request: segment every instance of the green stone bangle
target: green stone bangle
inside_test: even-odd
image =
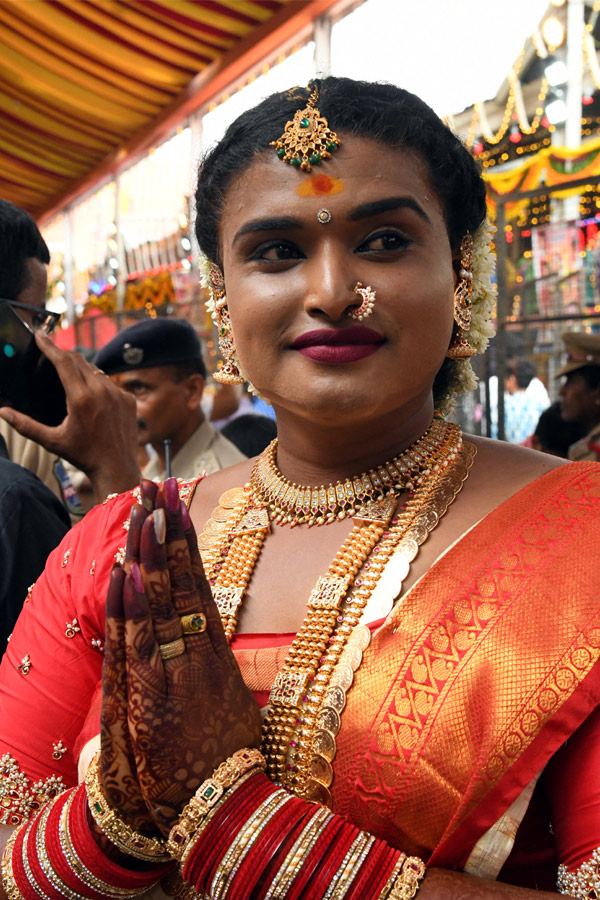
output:
[[[166,839],[150,837],[136,831],[120,818],[115,810],[110,806],[103,793],[99,767],[100,751],[93,758],[85,777],[89,808],[94,820],[102,832],[118,849],[127,854],[146,862],[158,863],[169,860],[170,856],[166,848]]]

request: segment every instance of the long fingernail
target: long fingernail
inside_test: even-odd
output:
[[[156,538],[159,544],[164,544],[166,535],[166,519],[164,510],[160,509],[156,509],[152,514],[153,522]]]
[[[125,578],[125,573],[121,567],[122,566],[114,565],[110,574],[106,603],[106,616],[114,618],[123,618],[123,613],[122,591]]]
[[[133,562],[130,567],[129,573],[133,581],[135,589],[140,593],[144,593],[144,584],[143,579],[140,568],[136,562]]]
[[[182,500],[180,505],[181,511],[181,515],[184,531],[188,531],[191,527],[191,521],[189,513],[187,507]]]
[[[176,478],[170,478],[164,481],[164,486],[167,509],[171,512],[177,512],[179,505],[179,494],[177,482]]]
[[[142,479],[140,486],[141,503],[150,513],[153,510],[157,491],[157,485],[148,479]]]

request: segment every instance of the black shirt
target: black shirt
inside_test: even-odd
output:
[[[68,513],[58,498],[29,470],[3,457],[0,449],[0,659],[4,652],[7,640],[12,631],[25,599],[29,586],[33,584],[43,570],[48,554],[56,547],[71,525]]]

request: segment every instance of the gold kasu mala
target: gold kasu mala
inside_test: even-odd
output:
[[[295,792],[326,805],[330,803],[329,788],[333,779],[333,771],[330,762],[335,754],[335,741],[330,756],[313,753],[316,732],[324,724],[317,719],[329,687],[347,690],[353,682],[354,672],[349,660],[343,661],[343,654],[380,577],[382,569],[413,522],[425,509],[448,467],[438,464],[435,471],[394,516],[379,524],[357,523],[334,560],[326,577],[320,579],[309,600],[308,614],[293,643],[283,669],[277,676],[271,692],[269,711],[264,722],[262,747],[270,776]],[[444,461],[448,464],[455,460],[461,448],[460,434],[457,444],[449,450]],[[436,517],[431,519],[429,529],[438,524]]]
[[[291,482],[279,472],[276,461],[278,442],[276,438],[257,459],[251,477],[252,490],[257,501],[268,508],[271,521],[294,526],[306,523],[310,526],[328,524],[338,519],[357,516],[365,505],[387,497],[395,497],[418,486],[430,474],[438,459],[444,456],[449,446],[456,442],[457,426],[435,419],[421,438],[390,461],[358,476],[339,481],[335,485],[303,486]]]

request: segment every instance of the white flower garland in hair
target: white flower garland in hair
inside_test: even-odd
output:
[[[495,309],[497,291],[496,284],[492,282],[492,276],[495,270],[495,257],[491,249],[491,244],[495,228],[486,218],[473,235],[473,269],[471,319],[470,330],[463,336],[479,355],[484,352],[495,333],[492,321]],[[437,404],[440,411],[446,416],[454,409],[457,397],[476,388],[478,383],[478,378],[475,374],[471,365],[471,358],[451,360],[452,372],[449,386],[443,399]]]
[[[495,258],[490,245],[496,228],[486,219],[479,227],[473,236],[473,269],[471,319],[470,331],[465,334],[466,339],[479,355],[484,352],[495,332],[492,322],[495,306],[497,290],[492,278],[495,268]],[[473,390],[477,387],[478,379],[471,366],[471,359],[451,360],[452,372],[449,387],[445,396],[437,405],[439,410],[445,415],[452,411],[460,394]],[[209,291],[206,307],[218,329],[218,318],[210,281],[210,273],[211,261],[201,253],[198,264],[201,285]],[[248,381],[248,389],[253,395],[258,395],[257,389]],[[237,353],[233,360],[238,369],[242,372]]]

